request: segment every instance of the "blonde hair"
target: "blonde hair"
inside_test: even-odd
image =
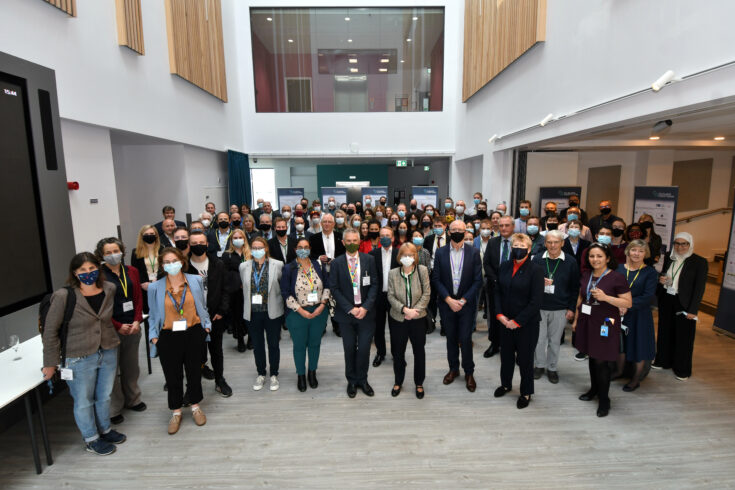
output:
[[[348,225],[346,225],[350,228],[355,228],[354,226],[354,222],[356,219],[360,221],[361,222],[363,221],[360,215],[356,213],[351,216],[348,221]],[[357,230],[358,232],[360,231],[358,230]]]
[[[153,225],[147,224],[141,227],[139,231],[136,244],[135,253],[136,257],[140,259],[148,258],[147,249],[147,243],[143,241],[142,237],[144,232],[148,231],[149,229],[153,229],[156,236],[156,241],[152,244],[151,244],[154,250],[157,254],[160,247],[160,238],[157,229]]]
[[[527,248],[530,248],[534,245],[531,239],[528,235],[521,233],[514,233],[510,238],[511,246],[518,242],[522,242]]]
[[[637,239],[632,241],[626,246],[625,251],[625,257],[629,256],[630,249],[637,248],[643,249],[645,253],[644,257],[647,259],[651,256],[649,245],[645,241],[641,239]]]
[[[230,236],[230,244],[226,251],[230,253],[235,253],[235,248],[233,242],[236,235],[241,235],[244,240],[244,243],[242,248],[243,252],[243,257],[247,260],[251,258],[250,247],[247,238],[246,233],[241,228],[237,228],[233,230]]]
[[[397,260],[400,260],[401,257],[408,255],[412,256],[414,259],[414,264],[417,265],[419,264],[419,260],[418,251],[417,247],[412,243],[407,241],[401,245],[398,251],[397,256]]]

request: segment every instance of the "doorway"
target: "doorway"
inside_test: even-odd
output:
[[[588,173],[586,210],[598,210],[600,201],[605,200],[610,201],[614,214],[619,211],[618,204],[620,186],[621,168],[620,164],[615,166],[593,167],[589,168]]]
[[[368,88],[367,81],[365,76],[357,77],[344,77],[340,76],[335,78],[334,87],[334,112],[368,112]]]

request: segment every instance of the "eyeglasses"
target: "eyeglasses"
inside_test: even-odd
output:
[[[672,243],[674,244],[672,245],[676,246],[680,246],[681,247],[687,246],[690,244],[687,242],[678,242],[676,241]]]

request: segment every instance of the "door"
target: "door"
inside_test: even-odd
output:
[[[621,165],[612,165],[614,166],[596,167],[589,168],[588,172],[587,195],[586,208],[589,216],[593,216],[598,213],[600,201],[605,200],[610,201],[614,214],[619,212],[618,204],[621,170]]]

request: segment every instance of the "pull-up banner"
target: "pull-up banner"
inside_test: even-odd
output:
[[[334,198],[338,208],[342,203],[347,203],[347,188],[343,187],[321,187],[321,192],[322,198],[321,202],[324,209],[328,209],[326,207],[329,199]]]
[[[364,207],[366,203],[366,199],[371,199],[371,206],[376,206],[376,204],[380,199],[381,197],[385,197],[387,202],[388,186],[375,186],[371,187],[361,187],[362,199],[362,203]]]
[[[412,186],[412,193],[413,197],[417,202],[417,208],[423,210],[426,205],[431,205],[436,208],[438,205],[438,186]]]
[[[662,245],[661,256],[671,249],[671,245],[674,236],[677,205],[678,199],[678,186],[636,186],[634,192],[634,207],[633,222],[637,222],[642,214],[647,214],[653,217],[655,223],[654,228],[655,232],[662,238]],[[659,261],[661,268],[663,264],[663,260]]]
[[[722,331],[730,336],[735,336],[735,211],[731,225],[730,235],[724,270],[720,292],[717,311],[715,316],[714,327]]]
[[[300,203],[301,200],[304,195],[304,188],[277,188],[278,205],[278,209],[282,209],[284,205],[289,205],[293,209],[295,205]]]
[[[581,196],[581,187],[577,186],[571,187],[540,187],[539,192],[539,205],[538,216],[544,216],[544,211],[546,203],[553,202],[557,205],[557,212],[558,212],[568,207],[568,199],[570,195]]]

